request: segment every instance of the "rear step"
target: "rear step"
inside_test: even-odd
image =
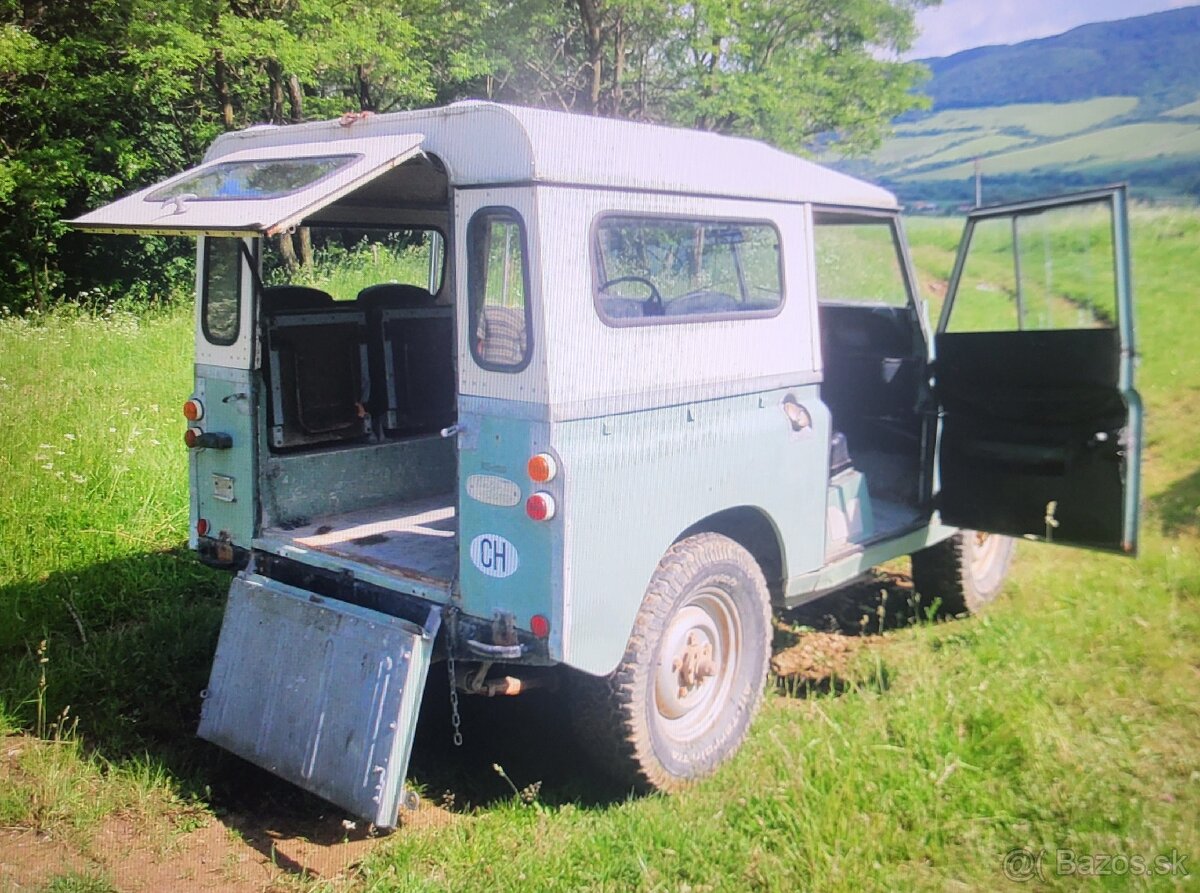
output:
[[[395,827],[418,713],[433,646],[441,620],[441,607],[431,604],[424,625],[315,594],[244,570],[232,584],[201,717],[198,735],[383,828]]]

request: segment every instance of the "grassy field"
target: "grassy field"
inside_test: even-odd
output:
[[[896,124],[895,135],[867,158],[840,162],[849,172],[890,183],[910,202],[933,200],[953,205],[969,199],[970,189],[955,188],[973,179],[975,158],[979,158],[984,179],[996,178],[1001,192],[1019,187],[1021,177],[1035,175],[1065,191],[1069,187],[1127,179],[1145,195],[1179,195],[1192,191],[1196,160],[1200,157],[1200,130],[1196,119],[1200,101],[1163,111],[1144,110],[1135,97],[1106,97],[1068,103],[1035,103],[945,110]]]
[[[0,719],[0,836],[0,890],[41,852],[54,855],[31,889],[73,891],[161,889],[404,890],[907,890],[1080,889],[1092,854],[1144,859],[1181,855],[1192,875],[1131,878],[1118,873],[1088,879],[1098,889],[1195,889],[1200,869],[1200,335],[1190,320],[1200,265],[1200,214],[1139,210],[1132,222],[1147,435],[1142,555],[1136,560],[1023,544],[1006,595],[983,616],[947,623],[904,622],[903,588],[882,586],[783,620],[780,647],[822,642],[807,683],[774,686],[744,750],[716,776],[679,795],[630,799],[587,782],[557,736],[561,705],[535,694],[504,705],[466,703],[464,753],[452,752],[444,727],[445,691],[431,690],[414,760],[414,776],[430,803],[391,836],[370,842],[316,802],[245,768],[192,738],[228,579],[197,564],[185,550],[186,462],[179,405],[190,391],[191,316],[186,306],[153,314],[123,312],[0,320]],[[948,276],[960,227],[954,220],[916,219],[908,225],[916,263],[929,295]],[[1033,884],[1007,878],[1024,858],[1012,850],[1046,853]],[[276,854],[294,840],[322,849],[338,867]],[[264,876],[250,878],[236,860],[248,855],[263,862]],[[128,851],[145,855],[135,872]]]

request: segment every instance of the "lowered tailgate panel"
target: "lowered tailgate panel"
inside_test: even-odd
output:
[[[383,828],[395,826],[419,708],[441,611],[433,605],[424,626],[357,606],[329,599],[244,571],[233,581],[201,718],[198,735]]]

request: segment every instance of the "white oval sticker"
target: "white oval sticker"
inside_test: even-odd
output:
[[[515,573],[519,565],[519,556],[516,547],[502,536],[495,534],[481,534],[473,539],[470,546],[470,556],[473,564],[481,572],[490,577],[505,578]]]
[[[519,486],[514,482],[505,478],[491,475],[472,474],[466,481],[466,490],[469,496],[477,501],[487,504],[508,507],[517,505],[520,501],[521,494]]]

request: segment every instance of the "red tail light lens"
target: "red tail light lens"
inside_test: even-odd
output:
[[[201,429],[197,427],[189,427],[184,434],[185,445],[189,448],[196,448],[199,438],[203,433]]]
[[[530,496],[526,502],[527,515],[534,521],[546,521],[554,517],[556,509],[555,502],[551,494],[544,492],[537,492]]]
[[[200,519],[197,521],[196,528],[197,534],[202,537],[207,535],[210,529],[209,522],[205,519]]]
[[[538,638],[545,638],[549,635],[550,629],[550,624],[548,619],[542,615],[535,615],[531,618],[530,625],[530,629],[534,636]]]

